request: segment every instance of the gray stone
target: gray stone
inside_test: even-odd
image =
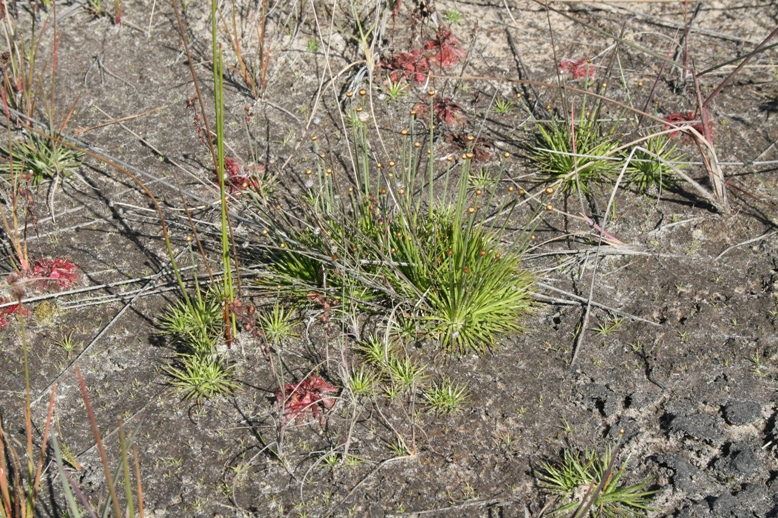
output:
[[[670,422],[669,429],[670,434],[682,435],[690,437],[696,440],[706,441],[715,444],[721,443],[724,439],[724,435],[720,428],[723,423],[721,418],[717,416],[706,414],[696,414],[696,415],[676,417]]]
[[[609,417],[617,413],[622,408],[622,402],[620,397],[613,391],[604,385],[594,384],[589,384],[584,387],[583,392],[586,398],[594,402],[597,409],[601,412],[604,417]]]
[[[761,406],[759,403],[751,401],[735,401],[727,404],[723,410],[724,417],[729,424],[734,425],[743,425],[752,423],[758,420],[762,417],[761,412]]]

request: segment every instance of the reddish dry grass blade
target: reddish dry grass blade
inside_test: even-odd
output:
[[[118,497],[115,489],[107,456],[97,425],[96,420],[86,388],[86,387],[77,364],[75,369],[81,391],[96,444],[101,457],[105,477],[111,497],[114,510],[115,518],[121,518],[122,514],[119,506]]]

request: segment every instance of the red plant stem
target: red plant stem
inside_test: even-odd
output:
[[[778,27],[776,27],[756,48],[753,52],[738,65],[719,85],[708,97],[702,104],[702,108],[704,108],[712,101],[714,97],[720,93],[723,89],[740,70],[749,62],[751,58],[769,42],[778,32]]]

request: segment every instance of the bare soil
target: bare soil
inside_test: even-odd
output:
[[[159,315],[177,298],[158,218],[148,199],[126,175],[92,158],[59,185],[50,217],[45,183],[35,195],[38,224],[27,236],[32,257],[66,257],[80,267],[80,287],[104,287],[28,304],[34,314],[27,320],[34,421],[42,424],[52,386],[56,385],[56,416],[61,436],[83,469],[71,472],[92,500],[105,499],[105,483],[76,380],[76,365],[84,377],[112,460],[118,459],[117,418],[123,419],[140,453],[147,516],[478,516],[489,517],[540,516],[553,508],[552,496],[541,491],[534,473],[546,462],[558,462],[563,450],[604,449],[624,432],[625,480],[657,490],[650,516],[778,516],[777,384],[778,380],[778,237],[776,218],[778,195],[778,84],[773,49],[757,55],[710,104],[716,151],[727,178],[732,214],[721,214],[684,182],[662,194],[619,188],[606,230],[624,245],[599,244],[591,226],[557,211],[548,212],[525,259],[542,283],[579,298],[538,286],[536,310],[524,320],[527,333],[507,337],[488,355],[445,356],[431,344],[420,344],[416,353],[431,364],[433,379],[444,375],[465,383],[471,392],[465,410],[445,416],[430,411],[419,401],[378,399],[355,407],[343,399],[321,420],[290,424],[280,433],[276,383],[261,344],[244,333],[225,354],[235,366],[241,390],[197,405],[176,395],[164,370],[174,356],[159,328]],[[494,143],[493,153],[511,152],[510,179],[532,193],[545,187],[523,152],[535,129],[515,95],[564,117],[572,99],[553,88],[531,88],[507,81],[518,78],[584,87],[584,79],[572,80],[557,69],[560,59],[592,59],[606,96],[661,116],[696,109],[695,80],[630,45],[613,48],[615,35],[662,56],[674,53],[684,34],[684,3],[554,3],[551,11],[534,2],[438,1],[420,5],[408,0],[387,21],[375,50],[382,59],[419,46],[444,22],[467,50],[467,59],[428,84],[460,104],[467,119],[464,129]],[[127,0],[119,27],[76,3],[58,5],[56,81],[41,64],[42,88],[55,88],[57,120],[76,106],[67,133],[162,107],[153,113],[87,131],[79,137],[82,144],[128,164],[161,202],[177,253],[185,251],[189,228],[176,185],[183,189],[207,248],[218,255],[218,193],[208,151],[198,137],[187,102],[196,93],[170,3]],[[269,51],[266,89],[255,100],[239,72],[233,48],[225,37],[227,153],[244,163],[259,161],[282,179],[286,195],[299,192],[315,134],[335,162],[345,156],[346,139],[340,115],[348,91],[368,88],[385,142],[373,144],[380,160],[392,158],[412,104],[425,99],[425,86],[410,84],[408,97],[392,103],[381,91],[386,71],[359,79],[361,54],[349,2],[270,2],[266,39]],[[773,1],[702,2],[685,41],[696,71],[702,71],[750,52],[776,26],[778,11]],[[301,337],[284,349],[289,377],[299,380],[314,369],[337,385],[339,354],[351,355],[348,322],[325,329],[318,306],[312,303],[299,311]],[[0,408],[8,430],[22,442],[24,394],[21,330],[17,322],[0,332]],[[204,98],[211,105],[210,12],[205,2],[190,2],[184,17]],[[268,305],[273,298],[251,298],[252,248],[260,241],[259,228],[239,219],[249,204],[245,196],[234,201],[236,242],[245,251],[247,301]],[[236,25],[245,40],[244,58],[257,60],[252,4],[236,3]],[[675,141],[689,159],[689,175],[708,186],[697,146],[680,136]],[[40,517],[66,515],[53,476],[39,507]],[[593,220],[602,222],[612,186],[597,187],[584,208]],[[735,68],[729,64],[698,78],[704,98]],[[548,201],[576,217],[582,210],[577,196],[558,192]],[[347,444],[354,460],[329,467],[324,459]],[[489,105],[494,97],[515,102],[507,114],[496,113]],[[633,132],[635,116],[606,106],[602,117],[624,117]],[[50,62],[53,50],[50,28],[38,63]],[[414,448],[404,456],[392,449],[400,435]],[[18,4],[18,27],[29,27],[28,7]],[[595,301],[582,339],[577,341],[589,299]],[[436,147],[446,150],[451,129],[443,128]],[[77,344],[71,353],[59,346],[67,335]],[[617,311],[629,316],[611,330]],[[459,14],[458,25],[443,17],[448,11]],[[360,4],[364,22],[376,13]]]

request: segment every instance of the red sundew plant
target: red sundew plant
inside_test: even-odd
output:
[[[559,69],[570,74],[573,79],[586,78],[595,78],[595,69],[593,65],[586,60],[581,59],[577,60],[570,60],[564,59],[559,64]]]
[[[674,126],[690,122],[695,121],[695,112],[691,111],[679,112],[668,115],[664,120],[668,123],[664,127],[665,130],[673,129]],[[702,135],[705,135],[705,131],[703,122],[698,123],[690,126]],[[679,129],[670,133],[671,136],[675,137],[683,130]],[[709,137],[712,141],[713,136],[712,126]]]
[[[425,42],[424,47],[425,50],[436,50],[435,54],[430,58],[438,63],[441,67],[446,68],[456,65],[458,61],[466,56],[466,52],[459,47],[459,43],[455,36],[447,29],[443,25],[437,29],[436,37]]]
[[[466,125],[466,118],[460,106],[450,98],[443,98],[436,96],[434,102],[434,119],[436,123],[444,123],[450,127],[456,129],[460,129]],[[429,105],[426,103],[418,103],[412,108],[416,111],[417,116],[420,120],[427,121],[429,117]]]
[[[66,289],[77,280],[77,275],[75,272],[77,265],[63,258],[43,258],[35,261],[30,272],[30,280],[37,280],[37,285],[40,290],[57,289]]]
[[[243,166],[235,160],[229,157],[225,157],[225,161],[224,170],[226,183],[229,187],[231,195],[246,189],[257,190],[260,186],[259,181],[256,176],[250,169]],[[256,164],[252,168],[254,172],[264,171],[264,166],[260,164]]]
[[[31,312],[19,302],[16,304],[0,308],[0,329],[5,329],[8,325],[8,315],[13,315],[28,316]],[[4,304],[10,302],[6,297],[0,297],[0,304]]]
[[[283,418],[293,420],[309,414],[321,419],[323,417],[321,411],[332,408],[336,402],[334,397],[340,389],[329,384],[317,375],[312,375],[297,384],[285,384],[283,388],[277,388],[276,397],[279,405],[283,404]]]
[[[429,63],[426,57],[424,57],[419,49],[415,49],[410,52],[403,52],[393,55],[388,61],[380,63],[381,67],[390,71],[389,78],[391,82],[396,83],[403,78],[407,80],[411,79],[417,83],[422,83],[426,81],[429,73]]]

